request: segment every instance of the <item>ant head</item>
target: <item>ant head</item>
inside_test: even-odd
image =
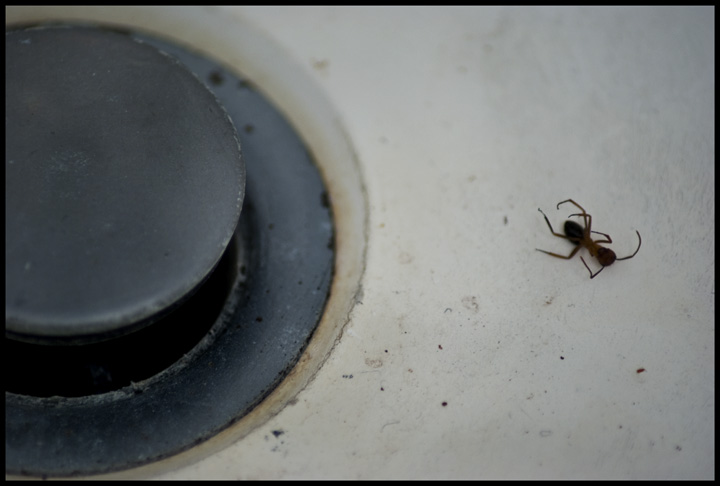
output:
[[[603,247],[599,247],[597,254],[597,260],[603,267],[611,265],[616,261],[616,255],[611,249]]]

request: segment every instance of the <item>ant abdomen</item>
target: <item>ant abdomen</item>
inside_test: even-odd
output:
[[[577,238],[577,241],[571,240],[577,246],[584,237],[584,229],[579,224],[575,222],[570,220],[566,220],[564,226],[564,231],[565,235],[569,238]]]

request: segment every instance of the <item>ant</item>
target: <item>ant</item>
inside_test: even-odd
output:
[[[591,279],[598,275],[605,267],[612,265],[615,261],[626,260],[634,257],[639,251],[642,241],[639,232],[636,230],[639,240],[639,245],[632,255],[622,258],[617,258],[615,253],[611,249],[600,246],[600,243],[612,243],[611,237],[606,234],[591,230],[592,217],[580,205],[571,199],[568,199],[557,204],[557,209],[563,204],[568,202],[573,204],[583,212],[581,213],[572,214],[568,217],[579,216],[584,218],[585,228],[581,227],[578,223],[568,220],[564,223],[564,235],[555,232],[544,212],[538,208],[538,211],[542,213],[553,235],[569,240],[576,246],[568,256],[565,256],[538,249],[537,250],[555,257],[565,259],[570,259],[583,247],[587,248],[591,256],[596,257],[602,267],[594,275],[581,255],[583,263],[590,273]],[[592,240],[591,233],[599,234],[604,236],[607,240]]]

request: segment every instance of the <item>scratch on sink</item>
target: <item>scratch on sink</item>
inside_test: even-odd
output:
[[[381,432],[383,431],[385,427],[391,425],[398,424],[401,422],[399,421],[393,421],[385,424],[381,427]]]

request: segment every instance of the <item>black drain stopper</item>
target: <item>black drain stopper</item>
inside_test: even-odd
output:
[[[204,281],[220,259],[236,228],[244,195],[245,171],[233,123],[213,95],[184,65],[150,45],[109,30],[55,27],[6,32],[6,336],[17,340],[83,342],[109,339],[147,325],[179,303]]]

